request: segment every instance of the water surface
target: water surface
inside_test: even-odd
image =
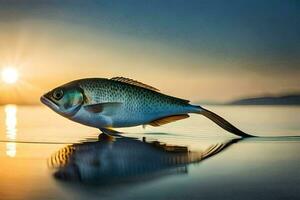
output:
[[[125,132],[124,137],[135,138],[139,145],[136,149],[134,144],[125,141],[126,151],[121,151],[123,143],[104,144],[97,142],[98,130],[80,125],[64,119],[46,108],[38,106],[10,106],[0,107],[0,159],[1,163],[0,172],[0,199],[84,199],[88,197],[92,199],[201,199],[295,199],[300,198],[300,172],[299,168],[300,160],[300,140],[296,137],[286,137],[291,135],[300,136],[300,107],[286,106],[211,106],[209,108],[224,117],[244,131],[248,133],[267,137],[237,140],[230,134],[216,126],[204,117],[193,115],[188,119],[157,128],[147,126],[145,130],[141,127],[118,129]],[[152,143],[170,146],[186,147],[187,152],[195,152],[198,156],[210,151],[210,147],[219,147],[218,151],[204,159],[199,159],[195,162],[187,158],[185,152],[170,152],[166,153],[160,149],[152,152],[152,148],[143,150],[142,136],[146,138],[146,143]],[[79,169],[81,178],[55,176],[62,168],[49,165],[49,160],[63,151],[60,157],[56,157],[56,161],[67,159],[62,155],[67,155],[73,159],[69,166],[73,166],[78,161],[87,165],[79,165]],[[119,168],[110,171],[106,177],[98,176],[100,167],[103,162],[98,162],[99,155],[106,150],[124,158]],[[162,167],[155,159],[159,155],[167,155],[163,158],[172,158],[167,166]],[[118,172],[125,176],[121,179],[111,181]],[[77,153],[69,153],[63,149],[75,147]],[[132,165],[139,164],[140,168],[134,172]],[[116,167],[116,163],[110,162],[110,166]],[[151,169],[147,163],[154,163]],[[93,177],[92,181],[83,177]],[[133,154],[135,149],[141,153]],[[142,160],[137,156],[145,155]],[[285,136],[280,138],[276,136]]]

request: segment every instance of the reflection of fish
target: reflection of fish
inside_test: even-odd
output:
[[[147,125],[158,126],[189,117],[188,113],[194,113],[201,114],[207,117],[223,128],[230,132],[243,137],[248,137],[249,135],[239,130],[224,119],[216,114],[201,107],[189,104],[189,101],[166,95],[161,93],[155,88],[139,82],[129,79],[120,77],[116,77],[111,79],[106,79],[96,78],[76,80],[54,89],[48,93],[41,97],[41,101],[56,112],[74,121],[93,127],[100,128],[104,133],[107,127],[125,127],[141,125]]]
[[[187,147],[181,146],[172,146],[160,143],[161,142],[147,142],[125,137],[121,137],[112,142],[108,140],[102,140],[94,142],[84,142],[84,143],[67,146],[51,156],[49,160],[49,166],[57,170],[54,174],[56,178],[64,180],[75,181],[98,183],[116,180],[128,180],[155,177],[158,175],[187,172],[187,164],[198,162],[211,156],[219,152],[234,142],[232,140],[225,143],[217,144],[212,145],[203,151],[199,152],[195,152],[189,151]]]

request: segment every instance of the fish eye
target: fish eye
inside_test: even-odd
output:
[[[53,96],[54,99],[59,100],[63,97],[63,93],[64,94],[62,89],[58,89],[54,91],[52,96]]]

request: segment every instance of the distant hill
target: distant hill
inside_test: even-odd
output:
[[[272,96],[254,97],[236,100],[228,103],[226,104],[231,105],[300,105],[300,94],[293,94],[289,95],[277,96]]]

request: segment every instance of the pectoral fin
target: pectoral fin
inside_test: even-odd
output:
[[[155,120],[149,123],[149,125],[154,126],[159,126],[169,123],[183,119],[187,118],[190,116],[187,114],[183,114],[181,115],[175,115],[169,116]]]
[[[118,109],[121,105],[123,103],[117,102],[108,102],[106,103],[102,103],[87,105],[83,108],[89,112],[96,113],[102,113],[108,115],[114,114]]]

